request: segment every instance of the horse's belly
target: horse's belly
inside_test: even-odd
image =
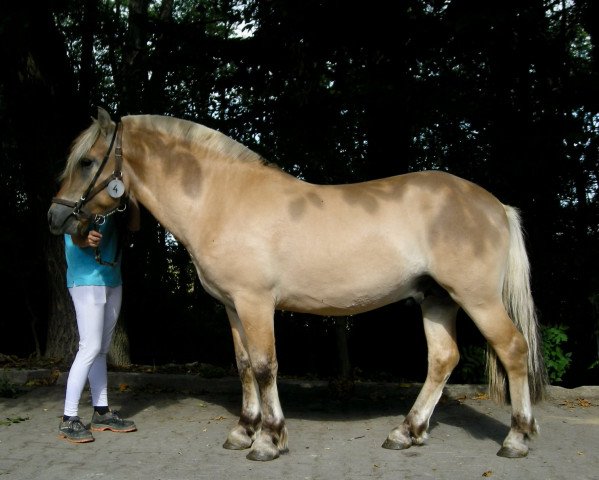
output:
[[[375,269],[370,271],[352,272],[345,268],[338,271],[321,272],[321,275],[305,274],[300,273],[294,281],[289,281],[279,289],[278,308],[283,310],[326,315],[350,315],[364,312],[375,309],[402,299],[419,295],[418,280],[422,273],[414,270],[387,272]]]

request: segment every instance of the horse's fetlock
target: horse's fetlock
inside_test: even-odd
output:
[[[520,413],[512,414],[511,423],[511,429],[516,432],[520,433],[528,437],[533,436],[537,434],[539,430],[538,425],[535,419],[531,417],[530,418]]]
[[[239,424],[246,429],[246,431],[254,433],[259,429],[262,420],[261,417],[261,413],[257,413],[256,415],[249,415],[242,413],[239,420]]]

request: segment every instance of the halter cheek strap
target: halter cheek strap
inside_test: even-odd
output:
[[[108,149],[99,167],[90,183],[81,198],[82,201],[88,201],[98,193],[107,185],[108,181],[103,182],[94,188],[95,185],[99,177],[106,165],[109,158],[117,137],[122,138],[119,134],[121,125],[119,121],[115,127]],[[121,162],[117,161],[117,162],[113,176],[118,169],[120,174],[121,174],[120,170],[122,161],[122,155],[120,155]],[[117,150],[115,147],[115,161],[117,156]]]

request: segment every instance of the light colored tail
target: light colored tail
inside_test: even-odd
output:
[[[504,206],[508,218],[510,233],[510,243],[503,292],[503,302],[508,314],[517,327],[523,334],[528,345],[528,372],[531,401],[535,403],[543,399],[547,380],[547,376],[542,351],[542,342],[530,286],[530,267],[524,241],[524,235],[518,210],[509,206]],[[507,389],[505,371],[499,362],[494,351],[488,347],[487,352],[487,372],[489,380],[489,388],[491,396],[495,401],[503,404],[506,400]]]

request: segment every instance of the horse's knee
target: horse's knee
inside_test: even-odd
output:
[[[278,365],[276,359],[271,359],[269,360],[264,360],[254,361],[252,364],[252,371],[257,382],[261,387],[266,386],[271,384],[275,381],[278,369]]]

